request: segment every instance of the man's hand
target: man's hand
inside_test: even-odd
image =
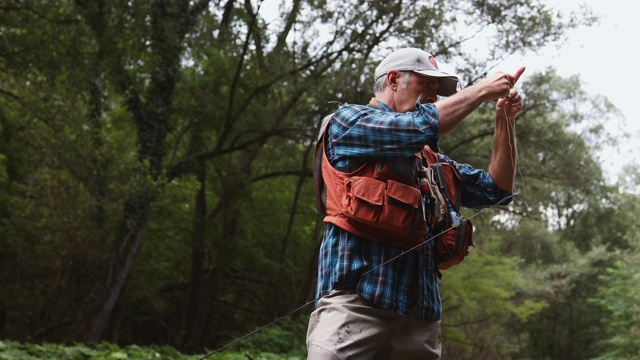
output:
[[[516,192],[514,187],[517,162],[517,154],[515,136],[515,119],[523,107],[523,98],[513,87],[526,68],[522,67],[512,76],[504,74],[503,79],[512,81],[508,84],[508,91],[498,98],[496,105],[496,118],[493,149],[492,152],[491,162],[489,166],[489,173],[497,186],[507,191]]]
[[[498,72],[470,86],[463,89],[457,93],[435,103],[439,116],[439,132],[442,137],[455,129],[467,116],[485,102],[499,99],[499,109],[503,116],[512,120],[522,108],[522,98],[515,92],[512,99],[510,96],[513,87],[526,68],[522,66],[514,75]],[[510,102],[504,98],[509,96]],[[505,109],[508,110],[505,114]]]
[[[496,119],[504,119],[514,123],[516,117],[518,116],[523,107],[523,103],[524,101],[522,97],[516,89],[511,89],[508,95],[504,97],[498,99],[496,106]]]
[[[501,72],[498,72],[491,75],[476,84],[483,88],[485,95],[485,100],[493,100],[510,95],[511,90],[517,82],[520,77],[525,70],[525,67],[522,67],[513,75]]]
[[[502,118],[506,118],[509,122],[514,122],[516,118],[522,109],[524,100],[517,90],[513,88],[513,87],[520,77],[524,71],[526,67],[521,67],[513,76],[513,84],[510,88],[507,95],[498,99],[496,106],[496,115],[497,119]]]

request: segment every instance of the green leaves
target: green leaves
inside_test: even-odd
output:
[[[367,103],[371,95],[373,69],[389,50],[406,45],[422,47],[456,65],[470,84],[505,55],[561,41],[565,30],[593,22],[592,16],[562,16],[543,2],[466,1],[370,2],[296,1],[269,24],[256,15],[255,2],[169,1],[62,1],[13,3],[0,8],[0,246],[0,311],[6,314],[5,329],[12,337],[61,342],[79,338],[101,313],[100,324],[92,336],[127,343],[167,343],[194,353],[261,325],[313,298],[316,253],[323,222],[313,211],[312,154],[319,121],[340,103]],[[520,194],[512,205],[475,218],[477,246],[462,266],[446,271],[443,283],[445,342],[451,354],[479,358],[491,355],[536,357],[538,348],[562,349],[568,331],[604,329],[618,341],[625,341],[619,322],[599,326],[637,293],[597,293],[598,284],[610,282],[621,290],[633,282],[633,259],[620,255],[621,266],[609,261],[608,251],[631,249],[638,204],[627,194],[637,188],[637,170],[630,170],[621,188],[606,185],[594,150],[607,142],[606,119],[619,115],[605,98],[586,94],[578,78],[559,78],[551,68],[521,84],[528,101],[517,125]],[[484,169],[490,157],[494,104],[486,104],[440,144],[446,154]],[[297,350],[285,356],[300,357],[305,314],[294,326],[271,329],[248,343],[255,351],[219,354],[212,358],[276,358],[290,344]],[[102,345],[92,348],[73,346],[56,350],[81,357],[135,358],[180,357],[169,350]],[[468,51],[464,43],[477,33],[489,32],[489,51]],[[11,345],[11,351],[54,351],[56,345]],[[583,350],[593,337],[571,339]],[[569,318],[576,328],[550,320]],[[573,308],[591,316],[567,316]],[[597,277],[607,268],[615,279]]]
[[[443,344],[450,356],[457,358],[473,358],[478,356],[478,348],[485,349],[485,354],[490,354],[494,358],[504,358],[517,349],[510,335],[504,331],[507,324],[525,321],[532,315],[537,313],[548,305],[543,301],[523,295],[529,292],[530,281],[522,271],[518,258],[501,253],[501,242],[494,235],[489,239],[487,228],[475,237],[478,247],[471,250],[469,255],[462,264],[443,272],[441,287],[443,306]]]
[[[88,359],[101,360],[118,360],[123,359],[132,360],[193,359],[196,357],[180,353],[174,349],[166,346],[158,347],[142,347],[133,345],[122,348],[114,344],[104,342],[90,347],[82,344],[67,345],[51,344],[50,343],[38,344],[22,343],[10,341],[0,341],[0,359],[4,360],[17,359],[31,360],[32,359],[57,359],[80,360]]]
[[[631,233],[627,238],[630,247],[625,250],[615,251],[614,257],[615,261],[600,275],[600,280],[607,285],[600,288],[595,297],[590,300],[611,312],[611,318],[606,324],[609,336],[600,340],[606,350],[598,359],[631,359],[640,354],[640,345],[638,341],[640,334],[640,307],[638,301],[640,297],[640,275],[638,271],[640,264],[640,232]]]

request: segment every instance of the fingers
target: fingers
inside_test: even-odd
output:
[[[486,78],[482,81],[485,86],[487,86],[488,94],[487,99],[494,99],[502,97],[509,97],[512,89],[526,69],[527,68],[523,66],[516,71],[513,75],[507,73],[499,72],[493,74],[493,75]]]
[[[508,94],[504,96],[499,99],[496,105],[496,110],[500,112],[505,111],[505,115],[508,115],[510,117],[516,116],[522,109],[524,105],[524,99],[522,95],[515,89],[510,89]]]
[[[508,112],[511,113],[515,113],[512,115],[517,116],[523,108],[523,103],[521,100],[520,102],[512,103],[506,107]]]
[[[522,66],[524,67],[522,67],[516,71],[516,72],[513,76],[514,78],[513,85],[515,85],[524,71],[526,70],[526,67]]]
[[[522,100],[522,95],[515,89],[510,89],[508,94],[505,96],[506,100],[507,100],[512,103],[518,102]]]
[[[509,96],[510,91],[515,85],[518,81],[520,77],[524,72],[527,68],[523,66],[517,70],[513,76],[507,76],[509,93],[506,95]]]
[[[524,104],[524,98],[514,89],[512,89],[507,97],[505,97],[504,108],[505,114],[509,120],[515,120],[519,115],[523,108]]]
[[[511,89],[509,93],[505,98],[506,102],[507,105],[511,107],[522,107],[524,100],[517,90],[513,89]]]

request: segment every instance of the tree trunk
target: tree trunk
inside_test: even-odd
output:
[[[317,218],[314,234],[314,238],[318,240],[313,252],[311,259],[307,268],[306,278],[300,287],[300,291],[297,292],[294,301],[294,308],[298,308],[311,300],[315,299],[315,292],[317,281],[317,270],[323,231],[324,227],[324,222],[322,221],[320,215]],[[305,309],[300,309],[300,311],[293,313],[291,317],[296,322]]]
[[[205,248],[206,226],[205,227],[207,209],[206,204],[206,199],[205,164],[199,163],[197,170],[197,176],[200,183],[200,187],[195,197],[195,208],[191,247],[191,263],[190,278],[187,292],[187,296],[183,311],[183,321],[182,326],[184,330],[184,337],[182,342],[186,347],[191,348],[195,329],[194,326],[199,316],[198,311],[199,299],[202,288],[205,253]]]
[[[125,263],[118,273],[114,282],[109,292],[109,296],[103,305],[102,308],[96,317],[89,332],[86,337],[86,342],[97,342],[101,339],[110,317],[120,295],[122,289],[136,261],[140,248],[142,235],[142,231],[139,230],[133,241],[129,252],[126,257]]]
[[[192,327],[189,330],[191,334],[185,346],[188,349],[198,349],[202,347],[205,330],[210,321],[213,305],[213,300],[218,292],[217,288],[220,281],[220,277],[221,271],[217,269],[211,269],[203,281],[202,288],[200,295],[194,309],[193,310],[195,315]]]

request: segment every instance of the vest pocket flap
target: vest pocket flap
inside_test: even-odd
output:
[[[391,180],[388,180],[387,187],[387,195],[388,197],[398,201],[403,204],[409,205],[415,208],[418,208],[418,206],[421,194],[420,190],[412,186],[406,185],[402,183]]]
[[[352,194],[354,196],[374,205],[381,205],[383,204],[385,189],[385,183],[381,181],[365,177],[353,177],[346,181],[347,192]]]

